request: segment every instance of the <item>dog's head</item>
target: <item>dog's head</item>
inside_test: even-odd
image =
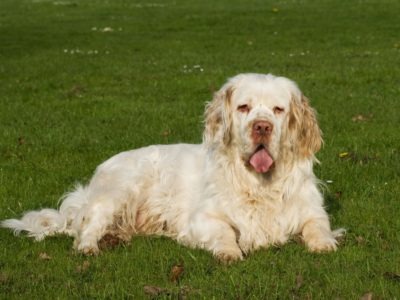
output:
[[[322,142],[321,133],[317,123],[315,113],[295,83],[286,78],[259,74],[241,74],[230,79],[220,90],[216,92],[212,101],[207,104],[205,114],[205,122],[204,141],[208,146],[226,150],[234,147],[249,170],[259,173],[266,173],[270,171],[282,156],[290,156],[294,159],[306,159],[313,158],[315,153],[320,149]]]

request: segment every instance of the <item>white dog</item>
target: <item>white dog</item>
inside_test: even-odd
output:
[[[26,213],[21,220],[12,219],[3,221],[1,226],[13,229],[16,234],[25,231],[38,241],[49,235],[66,234],[75,237],[74,248],[85,254],[95,254],[99,252],[98,242],[106,235],[110,234],[126,241],[136,234],[152,234],[169,236],[186,245],[207,249],[222,261],[234,261],[259,248],[285,243],[291,235],[300,234],[309,250],[317,252],[335,250],[341,230],[331,231],[328,216],[323,207],[323,198],[317,186],[318,181],[313,172],[314,155],[323,142],[314,111],[295,83],[283,77],[257,74],[240,74],[230,79],[206,106],[203,143],[198,145],[181,144],[147,147],[117,154],[99,166],[88,186],[80,186],[65,196],[59,210],[45,209]]]

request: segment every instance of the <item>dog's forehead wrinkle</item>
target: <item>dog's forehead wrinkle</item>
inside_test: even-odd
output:
[[[291,93],[287,89],[279,88],[274,87],[274,85],[269,85],[263,86],[254,85],[250,87],[237,88],[234,99],[235,99],[235,104],[238,105],[245,104],[243,103],[249,104],[253,107],[260,106],[267,106],[271,108],[277,106],[288,107],[290,102],[291,97]]]

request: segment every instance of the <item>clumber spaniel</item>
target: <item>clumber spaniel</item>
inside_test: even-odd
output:
[[[317,252],[335,250],[341,230],[332,231],[327,214],[323,207],[323,199],[318,187],[318,181],[313,172],[314,155],[323,142],[314,111],[295,83],[287,78],[258,74],[240,74],[230,79],[214,96],[213,100],[206,105],[203,143],[198,145],[181,144],[151,146],[118,154],[101,164],[87,186],[78,186],[64,197],[59,210],[45,209],[26,213],[21,220],[12,219],[3,221],[1,226],[13,229],[16,234],[25,231],[38,241],[49,235],[66,234],[74,237],[74,248],[85,254],[95,254],[99,252],[98,242],[106,235],[112,235],[127,241],[135,234],[165,235],[191,247],[199,247],[211,251],[218,259],[228,262],[240,259],[251,251],[264,247],[285,243],[291,235],[300,234],[309,250]]]

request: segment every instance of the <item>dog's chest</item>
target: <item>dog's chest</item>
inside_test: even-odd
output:
[[[234,225],[239,233],[238,242],[243,251],[245,252],[262,247],[266,247],[275,244],[281,244],[286,242],[292,230],[291,222],[294,221],[293,211],[284,203],[282,199],[274,197],[274,199],[267,198],[259,199],[252,197],[242,199],[240,206],[233,210],[231,218],[235,224]]]

